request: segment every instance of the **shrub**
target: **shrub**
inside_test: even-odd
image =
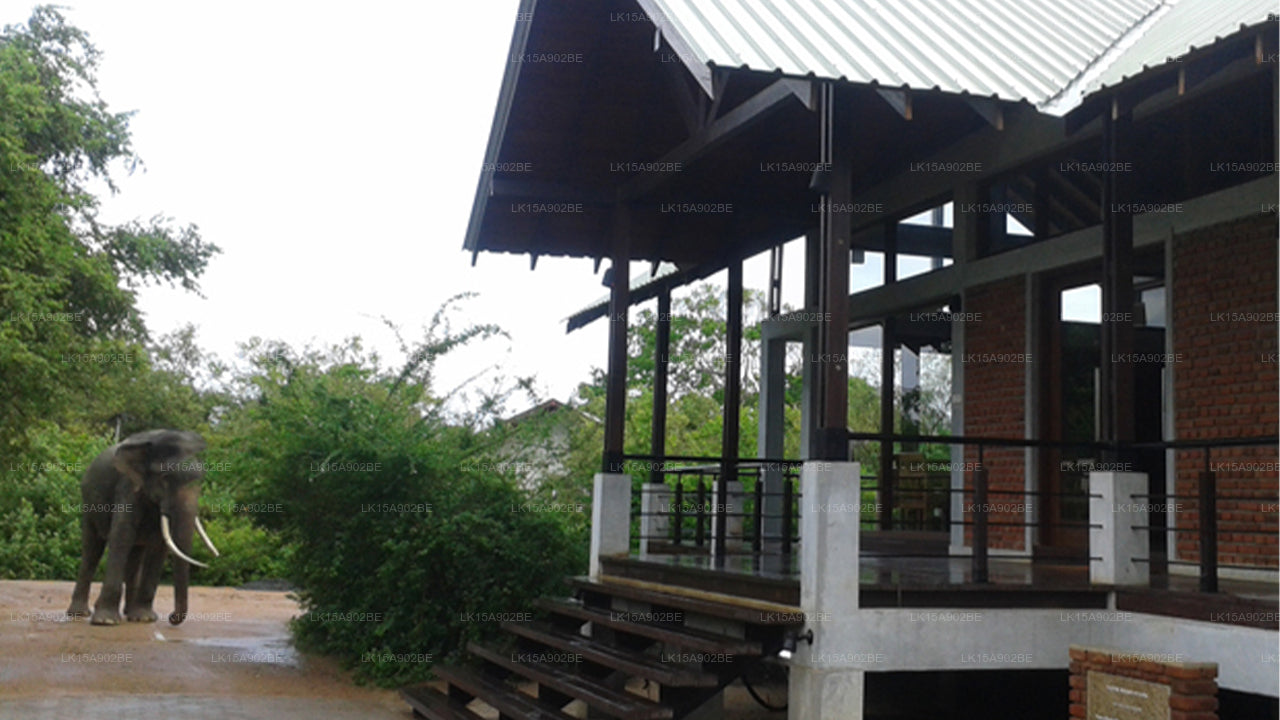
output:
[[[274,359],[253,380],[261,396],[228,421],[227,450],[242,481],[252,483],[249,502],[282,509],[254,516],[260,525],[279,531],[292,549],[286,577],[295,584],[304,613],[291,627],[300,648],[332,654],[357,671],[356,678],[393,686],[426,678],[431,667],[415,658],[443,659],[465,648],[465,642],[497,629],[497,623],[475,622],[469,614],[489,616],[528,610],[531,599],[560,586],[562,577],[585,566],[585,548],[573,542],[562,516],[515,511],[528,498],[510,479],[478,472],[467,460],[481,439],[473,427],[444,422],[421,381],[414,381],[410,372],[384,374],[352,344],[325,357]]]
[[[79,567],[81,543],[79,512],[80,497],[79,482],[87,465],[109,441],[89,434],[46,424],[28,428],[22,453],[3,468],[3,480],[0,484],[0,579],[74,579]]]

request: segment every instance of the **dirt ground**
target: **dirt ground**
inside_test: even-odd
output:
[[[196,720],[255,720],[268,717],[286,720],[408,719],[413,713],[394,691],[356,686],[331,659],[298,653],[289,642],[285,623],[301,611],[285,592],[196,587],[190,588],[190,617],[181,626],[170,626],[164,618],[172,607],[172,588],[160,587],[155,606],[162,620],[151,624],[128,623],[113,627],[91,626],[86,619],[72,620],[65,616],[74,583],[43,581],[1,581],[0,586],[0,720],[147,717],[158,711]],[[756,706],[739,686],[728,688],[725,717],[746,720],[785,717],[785,713],[769,713]],[[99,588],[94,584],[91,603]]]
[[[146,717],[153,711],[181,710],[181,716],[197,719],[270,718],[318,720],[322,718],[410,718],[413,714],[394,691],[356,686],[332,660],[297,653],[289,643],[285,622],[300,611],[286,593],[198,587],[190,588],[190,617],[181,626],[171,626],[164,618],[173,604],[171,587],[160,587],[155,605],[162,621],[148,624],[128,623],[113,627],[91,626],[86,619],[72,621],[64,615],[74,583],[38,581],[0,581],[0,720]]]

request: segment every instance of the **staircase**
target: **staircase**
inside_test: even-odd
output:
[[[804,619],[794,606],[621,577],[604,576],[600,579],[570,578],[575,597],[567,599],[540,599],[536,604],[540,620],[502,624],[506,636],[501,642],[468,644],[469,667],[435,667],[434,672],[446,685],[445,693],[425,684],[401,690],[416,716],[435,720],[480,720],[496,711],[500,720],[571,720],[584,717],[624,720],[679,720],[690,716],[751,667],[778,653],[788,633],[798,632]]]

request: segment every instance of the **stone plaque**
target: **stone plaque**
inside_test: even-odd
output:
[[[1087,720],[1169,720],[1171,713],[1169,701],[1171,688],[1167,685],[1093,671],[1087,673]]]

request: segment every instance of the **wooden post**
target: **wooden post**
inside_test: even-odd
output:
[[[880,433],[887,435],[894,432],[894,386],[895,364],[894,352],[896,343],[895,320],[891,315],[883,318],[880,406]],[[880,500],[882,505],[880,509],[880,530],[889,530],[893,529],[893,511],[895,503],[895,479],[893,469],[894,442],[886,438],[880,442]],[[889,221],[884,227],[884,260],[883,281],[886,286],[896,283],[896,221]]]
[[[1216,474],[1209,465],[1210,449],[1205,447],[1206,469],[1200,473],[1198,489],[1198,516],[1200,561],[1199,570],[1199,591],[1206,593],[1218,593],[1218,528],[1216,506]]]
[[[989,477],[987,469],[983,463],[982,445],[979,445],[979,458],[977,467],[973,473],[973,521],[971,571],[973,583],[987,583],[989,578],[989,531],[987,510],[989,506],[988,493],[988,485]]]
[[[743,294],[743,274],[742,261],[739,257],[728,265],[728,275],[726,333],[726,354],[724,360],[724,402],[722,436],[721,470],[716,489],[716,512],[720,520],[716,525],[715,542],[715,559],[717,564],[723,563],[727,547],[728,505],[728,483],[737,480],[740,412],[741,382],[740,364],[743,331],[742,316]]]
[[[651,437],[651,452],[654,464],[650,469],[649,483],[664,483],[665,475],[662,466],[665,455],[665,446],[670,338],[671,302],[670,287],[663,287],[659,292],[658,298],[655,346],[655,361],[653,395],[653,411]]]
[[[848,210],[853,200],[852,155],[852,113],[849,103],[842,104],[837,101],[835,83],[828,82],[821,85],[821,156],[831,167],[831,185],[825,192],[820,216],[820,230],[823,276],[821,286],[820,310],[824,315],[819,336],[821,404],[816,439],[818,459],[848,461],[848,308],[850,249],[852,218]]]
[[[630,216],[629,209],[624,203],[614,208],[614,223],[611,250],[611,263],[612,277],[609,310],[609,341],[606,395],[604,450],[602,464],[604,473],[621,473],[623,469],[626,394],[627,388],[627,341],[630,298],[629,287]]]
[[[1124,171],[1131,155],[1129,149],[1132,121],[1130,109],[1122,108],[1120,98],[1115,98],[1103,119],[1104,160],[1107,165],[1102,192],[1102,218],[1103,233],[1101,347],[1101,437],[1105,442],[1128,443],[1134,440],[1134,402],[1133,387],[1134,367],[1130,357],[1134,347],[1133,315],[1134,303],[1133,280],[1133,214],[1128,205],[1133,201],[1131,173]],[[1110,453],[1113,463],[1123,460],[1118,454]]]

